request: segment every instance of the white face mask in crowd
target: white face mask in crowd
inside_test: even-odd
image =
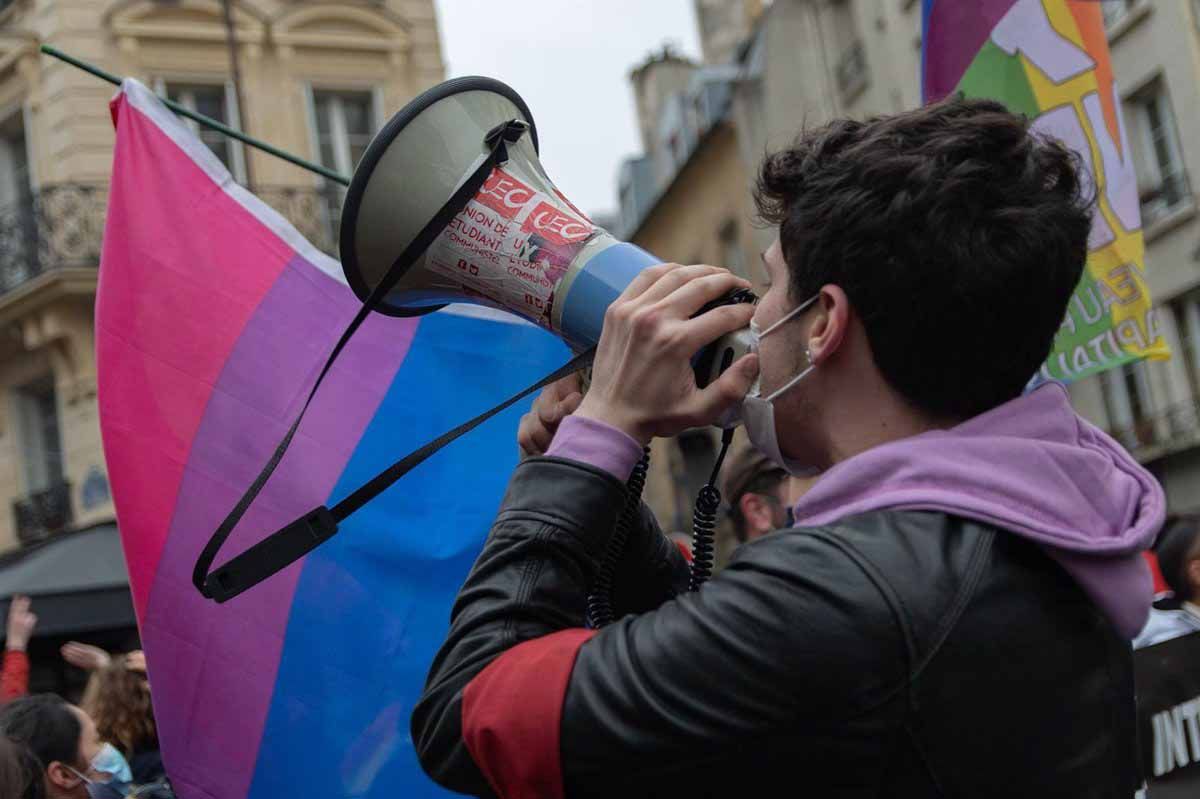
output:
[[[816,367],[807,348],[805,352],[808,365],[795,376],[765,398],[761,396],[761,377],[757,379],[742,402],[741,416],[749,438],[753,445],[793,476],[811,476],[820,470],[814,465],[787,458],[781,452],[777,435],[773,401],[794,387]],[[761,332],[754,321],[750,321],[751,351],[757,353],[760,341],[803,312],[817,300],[819,295],[814,295]]]

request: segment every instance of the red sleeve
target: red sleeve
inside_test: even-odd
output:
[[[1169,591],[1170,589],[1162,575],[1160,565],[1154,552],[1150,551],[1146,551],[1142,554],[1150,566],[1154,582],[1154,591],[1156,595]]]
[[[561,716],[569,679],[580,647],[598,631],[578,628],[565,630],[519,644],[496,659],[465,687],[462,704],[462,731],[464,742],[474,761],[498,795],[504,799],[561,799],[564,792],[559,743]]]
[[[29,678],[29,662],[27,654],[22,651],[6,650],[4,654],[2,672],[0,672],[0,703],[6,703],[22,696],[28,692]]]

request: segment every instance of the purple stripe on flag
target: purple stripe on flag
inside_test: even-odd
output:
[[[260,470],[286,430],[336,338],[360,306],[353,294],[298,256],[290,262],[247,324],[215,384],[189,456],[168,538],[157,572],[141,634],[155,667],[153,689],[155,703],[172,710],[157,717],[163,752],[187,754],[187,761],[167,760],[172,779],[190,795],[227,799],[245,796],[254,772],[262,729],[271,701],[294,589],[301,567],[297,564],[222,606],[201,598],[190,582],[199,549]],[[374,315],[360,328],[324,382],[285,458],[217,559],[217,565],[327,499],[405,357],[418,323]],[[207,764],[199,773],[192,764]]]
[[[923,39],[923,97],[927,103],[939,100],[954,91],[962,77],[990,35],[995,26],[1015,4],[1018,0],[935,0],[927,16]]]

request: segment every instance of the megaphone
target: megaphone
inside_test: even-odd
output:
[[[468,302],[505,310],[552,331],[578,352],[598,343],[605,311],[641,270],[662,261],[635,245],[620,241],[594,223],[556,188],[539,161],[537,129],[528,107],[514,90],[493,78],[469,77],[448,81],[425,92],[396,114],[371,142],[356,169],[344,203],[339,244],[342,265],[349,285],[364,303],[389,277],[393,284],[375,305],[375,310],[394,316],[416,316],[455,302]],[[698,380],[703,386],[749,348],[744,335],[733,335],[699,353],[694,361]],[[495,142],[508,130],[503,163],[487,163]],[[443,210],[446,223],[435,231],[428,226]],[[413,247],[423,232],[429,241],[426,247]],[[753,301],[748,291],[730,300]],[[465,202],[449,203],[456,194]]]
[[[260,474],[212,536],[195,563],[192,582],[203,595],[222,603],[272,575],[337,533],[339,523],[441,447],[538,388],[585,365],[599,339],[606,309],[642,270],[660,261],[640,248],[618,240],[590,220],[554,186],[539,162],[537,130],[526,104],[511,88],[492,78],[468,77],[442,83],[416,98],[390,120],[370,143],[354,173],[343,207],[339,245],[346,281],[364,304],[332,350],[295,421]],[[215,555],[275,470],[332,363],[367,316],[375,311],[394,316],[419,316],[454,302],[474,303],[512,312],[559,335],[577,354],[568,364],[522,392],[404,457],[330,508],[317,507],[210,572]],[[739,331],[710,344],[692,359],[699,386],[704,387],[749,348],[748,331]],[[753,302],[753,295],[743,290],[708,306],[728,302]],[[736,419],[736,410],[719,423],[727,428],[726,447]]]

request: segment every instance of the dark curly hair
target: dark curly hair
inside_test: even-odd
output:
[[[1046,358],[1085,264],[1093,198],[1077,156],[1059,143],[1030,132],[1029,121],[994,101],[954,97],[913,111],[861,121],[839,120],[803,134],[791,147],[764,159],[754,196],[761,220],[778,228],[794,301],[802,301],[828,283],[842,287],[864,326],[874,359],[885,380],[914,406],[938,419],[967,419],[1018,396]]]

